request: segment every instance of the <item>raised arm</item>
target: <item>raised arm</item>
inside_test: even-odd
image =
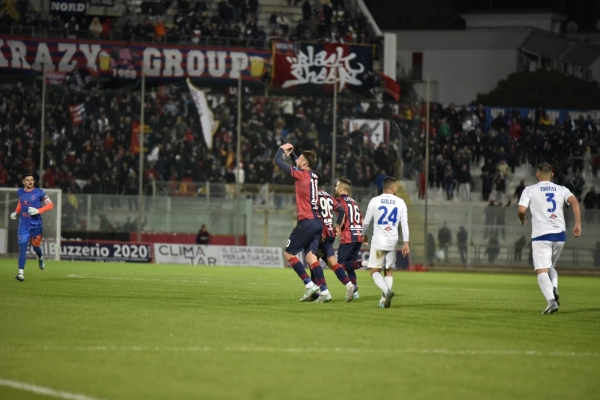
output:
[[[580,206],[578,201],[575,196],[571,195],[567,200],[571,206],[572,208],[575,219],[575,225],[573,229],[573,233],[575,237],[579,237],[581,234],[581,221]]]
[[[291,175],[291,167],[288,163],[287,164],[283,158],[285,152],[282,145],[281,147],[279,147],[274,159],[275,164],[281,169],[288,174]]]

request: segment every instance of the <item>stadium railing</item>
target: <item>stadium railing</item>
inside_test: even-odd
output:
[[[91,39],[95,40],[139,42],[169,44],[182,44],[212,46],[237,47],[249,47],[259,49],[266,49],[270,48],[270,40],[247,38],[215,37],[211,37],[205,36],[197,38],[192,35],[176,35],[168,34],[161,36],[159,40],[155,34],[147,34],[127,33],[117,30],[110,32],[108,38],[100,37],[87,29],[80,29],[75,31],[64,29],[50,29],[31,27],[12,26],[1,28],[2,32],[17,36],[27,36],[37,38],[57,38],[80,39]]]

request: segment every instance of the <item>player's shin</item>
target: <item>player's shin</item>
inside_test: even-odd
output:
[[[356,286],[357,282],[357,277],[355,271],[355,266],[353,261],[348,261],[343,264],[347,274],[351,282]]]
[[[41,247],[32,246],[35,253],[37,254],[38,258],[43,258],[43,254],[42,249]]]
[[[326,283],[325,277],[324,276],[324,272],[319,262],[318,261],[313,263],[310,267],[311,271],[314,273],[316,280],[317,286],[318,284],[321,290],[321,294],[326,294],[328,290]]]
[[[379,271],[374,271],[376,272],[372,272],[372,277],[375,283],[381,290],[384,294],[387,293],[388,289],[389,289],[385,282],[384,278],[383,277]]]
[[[339,263],[335,263],[335,264],[331,266],[331,268],[334,272],[339,281],[343,284],[346,285],[351,281],[345,271]]]
[[[28,247],[28,243],[26,242],[24,243],[20,243],[19,246],[19,253],[18,262],[19,274],[23,275],[26,261],[26,256]]]
[[[538,283],[541,290],[544,296],[548,302],[548,304],[555,300],[554,296],[552,283],[547,272],[542,272],[537,275]]]
[[[393,276],[385,276],[384,279],[384,281],[386,285],[389,289],[392,289],[393,285]]]
[[[554,269],[556,268],[550,268],[548,274],[554,288],[557,289],[558,289],[558,278],[557,271]]]
[[[297,257],[293,257],[288,260],[288,264],[297,274],[307,287],[311,287],[314,285],[310,278],[306,272],[306,271],[303,264],[301,263]]]

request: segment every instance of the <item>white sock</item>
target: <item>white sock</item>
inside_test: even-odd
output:
[[[392,289],[393,285],[393,276],[386,276],[385,275],[384,280],[389,289]]]
[[[24,274],[24,269],[19,269],[19,274],[22,275]]]
[[[552,283],[548,275],[548,273],[541,273],[537,275],[538,281],[539,286],[547,301],[554,300],[553,288]]]
[[[310,289],[311,288],[315,285],[314,282],[310,281],[312,282],[309,282],[309,283],[305,285],[306,289]]]
[[[320,292],[320,295],[325,295],[329,294],[329,293],[328,289],[325,290]]]
[[[372,274],[372,277],[376,285],[381,289],[383,293],[387,293],[388,289],[383,277],[380,272],[376,272]]]
[[[557,271],[554,269],[556,268],[550,268],[548,274],[554,288],[558,289],[558,278]]]
[[[361,264],[363,268],[364,267],[367,267],[368,265],[368,261],[366,260],[362,260]]]

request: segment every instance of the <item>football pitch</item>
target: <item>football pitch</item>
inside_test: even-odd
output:
[[[394,283],[395,295],[391,309],[377,309],[380,294],[366,271],[358,275],[361,298],[345,304],[344,289],[331,271],[325,271],[334,300],[327,304],[299,303],[304,287],[292,270],[274,269],[59,262],[48,261],[45,272],[38,269],[36,261],[28,261],[24,282],[15,282],[16,260],[0,260],[0,399],[42,399],[51,396],[68,399],[382,399],[597,399],[600,373],[600,278],[559,276],[562,309],[555,315],[539,315],[546,304],[534,275],[396,272]]]

